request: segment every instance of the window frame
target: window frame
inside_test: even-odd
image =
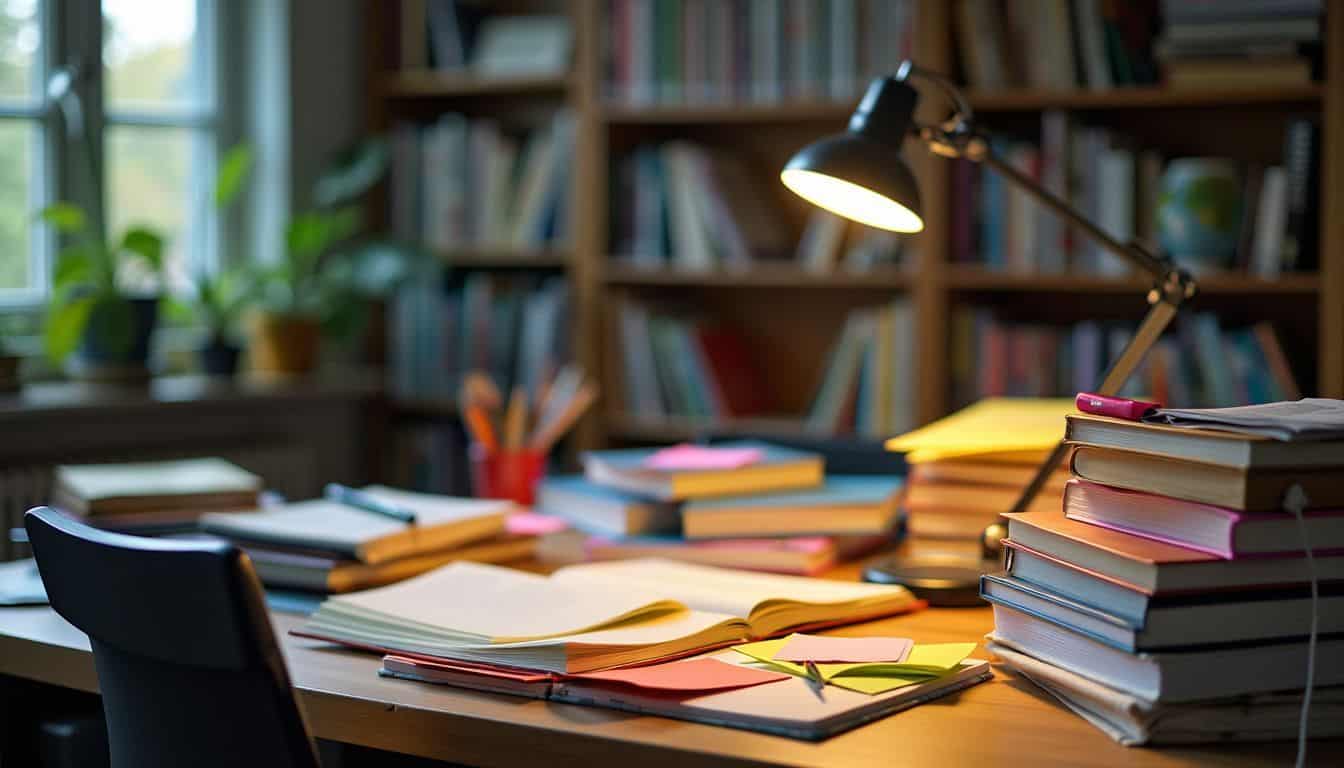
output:
[[[196,0],[196,28],[195,65],[203,69],[205,100],[197,107],[166,110],[115,110],[109,113],[104,101],[102,0],[38,0],[41,41],[39,55],[34,60],[38,90],[32,104],[0,103],[0,119],[35,120],[39,125],[31,173],[34,187],[29,194],[36,210],[57,200],[68,200],[96,213],[95,220],[105,217],[107,204],[87,185],[81,138],[68,136],[59,110],[45,102],[44,85],[51,72],[62,66],[78,65],[87,69],[76,85],[80,92],[86,128],[92,136],[93,164],[99,177],[99,186],[105,190],[109,181],[105,153],[109,126],[181,128],[191,131],[192,153],[206,147],[201,167],[193,170],[206,180],[187,214],[193,240],[186,247],[198,255],[192,266],[213,270],[225,263],[235,240],[239,217],[216,211],[208,196],[219,157],[238,137],[237,125],[229,116],[236,111],[234,80],[230,76],[230,62],[222,61],[226,30],[232,29],[243,4],[224,0]],[[36,267],[37,287],[0,293],[0,315],[31,315],[34,324],[49,298],[57,245],[48,227],[32,223],[29,260]]]

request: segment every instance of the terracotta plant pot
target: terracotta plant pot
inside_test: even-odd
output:
[[[296,376],[310,373],[317,368],[320,343],[320,324],[315,318],[291,315],[281,315],[265,312],[258,312],[251,317],[249,352],[251,370],[261,374],[285,376]]]
[[[18,391],[20,387],[19,372],[21,358],[17,356],[0,354],[0,393]]]

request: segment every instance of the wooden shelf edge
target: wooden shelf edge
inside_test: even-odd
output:
[[[444,249],[437,252],[438,259],[447,266],[469,268],[512,267],[566,268],[572,263],[572,254],[570,250],[546,248],[533,250],[485,246],[468,246],[468,247]]]
[[[861,288],[891,290],[904,290],[911,285],[911,276],[896,270],[877,270],[866,273],[839,271],[828,273],[813,273],[798,267],[758,267],[746,270],[719,269],[704,271],[665,269],[644,269],[623,265],[608,265],[603,278],[608,285],[627,286],[733,288],[787,288],[820,289]]]
[[[456,402],[449,398],[397,397],[389,397],[388,406],[397,416],[413,418],[448,419],[455,419],[458,415],[458,410]]]
[[[1320,103],[1325,89],[1319,82],[1307,85],[1276,89],[1261,88],[1204,90],[1157,87],[1124,87],[1098,91],[1075,90],[1008,89],[1001,91],[967,91],[973,109],[989,112],[1029,111],[1049,108],[1091,110],[1230,106]],[[694,125],[749,123],[844,122],[855,108],[856,100],[839,101],[786,101],[775,103],[650,104],[646,105],[610,104],[602,106],[601,119],[609,125],[621,126]]]
[[[1064,90],[1012,89],[984,92],[968,91],[967,95],[973,109],[988,111],[1024,111],[1048,108],[1075,109],[1120,109],[1165,108],[1226,105],[1232,106],[1321,102],[1324,91],[1322,84],[1312,84],[1284,88],[1220,89],[1212,90],[1157,87],[1125,87],[1094,91],[1080,90]]]
[[[563,94],[569,90],[571,79],[569,75],[560,75],[493,77],[441,72],[430,70],[415,70],[390,73],[384,80],[384,87],[389,96],[396,98],[406,98],[429,97],[433,98],[477,96],[533,96],[541,94]]]
[[[1109,293],[1142,292],[1150,286],[1149,281],[1135,277],[1110,277],[1090,275],[1048,274],[1037,275],[1007,273],[971,267],[953,267],[946,270],[943,281],[950,290],[972,292],[1037,293],[1079,292],[1104,294]],[[1320,288],[1320,277],[1313,273],[1287,274],[1275,279],[1233,274],[1208,276],[1197,279],[1200,293],[1218,295],[1227,294],[1246,295],[1269,294],[1316,294]]]

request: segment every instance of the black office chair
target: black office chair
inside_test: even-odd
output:
[[[89,636],[103,699],[113,768],[273,766],[288,768],[317,768],[318,762],[264,607],[261,588],[249,561],[237,548],[222,542],[190,542],[133,537],[93,529],[46,507],[28,511],[24,521],[53,609]]]

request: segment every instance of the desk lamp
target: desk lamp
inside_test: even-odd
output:
[[[1151,278],[1152,286],[1147,293],[1149,310],[1133,337],[1105,374],[1095,392],[1106,395],[1116,394],[1175,316],[1181,304],[1196,295],[1194,280],[1168,258],[1134,241],[1123,242],[1110,235],[1062,199],[993,153],[986,136],[977,128],[971,108],[957,88],[947,79],[905,60],[893,76],[875,79],[851,117],[846,131],[814,142],[793,155],[781,173],[782,184],[809,202],[844,217],[872,227],[903,233],[920,232],[924,227],[917,181],[899,153],[907,135],[923,142],[932,153],[949,158],[963,158],[989,166],[1105,248]],[[978,580],[985,563],[973,566],[964,561],[915,555],[891,557],[868,566],[866,580],[903,584],[935,605],[975,604],[978,600]],[[942,92],[951,103],[952,115],[937,125],[920,125],[913,118],[919,95],[913,81],[925,82]],[[1025,511],[1067,451],[1063,440],[1054,449],[1007,514]],[[983,532],[982,541],[985,560],[997,560],[1007,528],[1002,518]]]

